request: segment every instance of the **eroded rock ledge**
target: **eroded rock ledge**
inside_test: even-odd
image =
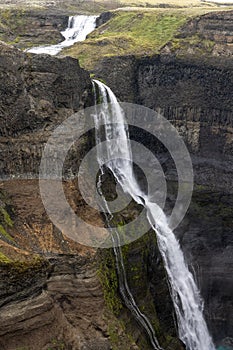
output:
[[[47,216],[41,200],[37,180],[21,179],[9,179],[0,183],[0,208],[6,216],[1,218],[0,263],[1,285],[0,302],[1,309],[0,324],[0,345],[2,349],[7,350],[22,348],[33,350],[43,350],[63,348],[69,350],[109,350],[113,347],[123,350],[151,349],[150,342],[120,300],[120,313],[116,315],[107,306],[107,298],[114,304],[119,295],[115,265],[115,259],[110,266],[103,256],[103,268],[97,261],[96,250],[83,246],[69,239],[53,225]],[[0,110],[0,124],[1,130],[0,141],[1,157],[0,161],[1,167],[0,175],[4,176],[32,174],[37,178],[42,149],[54,128],[73,113],[93,103],[92,86],[89,74],[79,67],[77,60],[69,58],[56,58],[45,55],[40,56],[27,54],[1,43],[0,84],[1,103]],[[166,278],[155,242],[144,251],[144,240],[134,249],[129,249],[129,258],[139,266],[143,266],[143,293],[137,298],[143,309],[150,297],[150,303],[147,312],[153,320],[160,338],[166,350],[184,349],[178,339],[172,314],[172,305],[167,286]],[[74,182],[64,184],[67,199],[74,210],[94,224],[103,224],[101,214],[88,210]],[[147,271],[147,259],[159,261],[159,278],[155,278],[150,283],[151,273]],[[166,315],[163,315],[160,306],[156,309],[157,297],[153,298],[151,292],[152,287],[158,292],[160,302],[166,306]],[[77,149],[75,161],[80,162],[82,149]],[[128,267],[128,275],[129,281],[133,276],[131,263]],[[110,278],[105,279],[106,285],[101,277],[106,272]],[[132,282],[132,288],[137,295],[138,290]],[[79,226],[77,234],[84,234]]]
[[[47,263],[39,264],[20,272],[16,269],[5,271],[1,268],[1,293],[0,297],[1,307],[0,325],[1,349],[5,350],[22,348],[42,350],[53,349],[61,347],[65,349],[110,349],[106,323],[103,318],[104,306],[104,300],[101,285],[96,274],[96,270],[93,266],[93,259],[88,256],[56,255],[47,258]],[[12,301],[8,301],[12,295]]]

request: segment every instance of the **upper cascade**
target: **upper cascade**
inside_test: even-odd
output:
[[[28,52],[39,54],[46,54],[55,55],[59,53],[63,48],[71,46],[75,43],[78,42],[84,41],[89,33],[90,33],[95,29],[97,16],[78,15],[76,16],[70,16],[68,22],[68,27],[63,31],[61,33],[65,39],[65,40],[60,43],[53,45],[49,45],[34,47],[26,51]]]

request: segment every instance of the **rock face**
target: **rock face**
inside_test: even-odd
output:
[[[1,175],[7,176],[11,174],[38,173],[38,169],[43,147],[53,129],[57,126],[66,118],[76,112],[81,108],[91,103],[92,97],[91,91],[92,87],[90,78],[88,73],[79,67],[78,61],[70,58],[63,58],[59,59],[46,55],[40,57],[36,55],[24,53],[1,43],[0,79],[1,83],[0,91],[1,99],[0,122],[1,133],[0,136],[0,146],[1,152],[0,171]]]
[[[81,246],[77,243],[65,238],[61,232],[57,230],[47,216],[40,197],[37,180],[1,181],[1,212],[7,205],[3,206],[6,196],[11,203],[9,213],[4,209],[7,233],[1,224],[0,257],[1,291],[0,295],[1,317],[1,334],[0,349],[36,349],[111,349],[107,331],[107,324],[104,320],[104,300],[102,288],[97,275],[97,268],[95,262],[95,250]],[[43,147],[53,129],[66,118],[92,102],[91,81],[88,73],[79,67],[78,61],[68,58],[57,59],[46,55],[42,56],[27,54],[1,43],[0,74],[1,86],[0,90],[1,102],[0,112],[1,176],[17,174],[22,175],[28,172],[38,177],[38,168]],[[93,216],[94,222],[100,220]],[[74,193],[71,188],[68,193]],[[2,196],[2,190],[7,195]]]
[[[103,319],[104,301],[102,290],[90,257],[57,255],[48,259],[48,263],[43,266],[32,266],[21,273],[17,271],[1,270],[2,283],[0,300],[2,305],[0,318],[1,330],[1,338],[0,342],[1,348],[5,350],[22,348],[39,350],[56,349],[88,349],[93,350],[101,349],[105,350],[110,349],[106,324]],[[10,273],[11,279],[7,278]]]
[[[100,268],[97,260],[98,252],[91,248],[83,246],[65,236],[65,234],[57,229],[49,219],[42,203],[37,179],[25,179],[25,175],[37,177],[42,151],[47,140],[51,133],[63,120],[84,107],[93,104],[92,84],[88,73],[79,67],[77,60],[69,58],[56,58],[45,55],[26,54],[1,42],[0,73],[0,123],[1,175],[9,180],[0,182],[0,271],[2,283],[0,297],[1,316],[0,347],[5,350],[23,348],[33,350],[61,349],[84,350],[110,350],[114,345],[116,349],[128,350],[150,349],[151,345],[143,331],[121,301],[121,312],[116,316],[106,308],[106,289],[99,278]],[[149,295],[151,308],[146,307],[148,315],[156,321],[155,326],[159,325],[150,288],[163,291],[158,299],[166,304],[166,316],[158,309],[158,314],[161,319],[161,324],[157,331],[166,350],[184,350],[178,339],[172,315],[172,306],[161,261],[159,265],[161,280],[155,278],[151,288],[149,278],[150,274],[144,266],[145,273],[143,292],[138,298],[143,309]],[[96,210],[89,211],[77,188],[75,180],[64,182],[66,198],[75,212],[95,226],[103,226],[102,218]],[[152,251],[144,254],[142,241],[140,256],[135,256],[139,249],[133,249],[128,257],[139,265],[146,259],[154,259]],[[81,160],[83,148],[76,149],[75,164]],[[113,285],[115,298],[119,298],[116,279]],[[108,273],[116,275],[115,259]],[[77,229],[77,236],[85,233],[80,225]],[[128,274],[129,282],[132,276],[130,263]],[[137,295],[138,289],[132,282],[132,287]],[[58,212],[66,220],[66,213]],[[111,294],[111,303],[116,302]],[[89,146],[84,139],[84,147]]]
[[[114,17],[114,13],[112,12],[103,12],[103,14],[102,12],[98,18],[97,17],[96,24],[96,28],[100,27],[102,25],[108,21],[113,17]]]
[[[26,47],[37,46],[47,44],[55,44],[60,42],[64,39],[60,32],[66,28],[68,23],[68,15],[58,11],[45,11],[20,8],[16,10],[5,9],[1,10],[0,19],[0,39],[6,42],[10,43],[16,47],[25,49]]]
[[[112,89],[120,100],[140,104],[155,110],[165,116],[178,130],[184,139],[192,157],[196,184],[190,209],[185,219],[176,232],[179,238],[188,261],[195,274],[206,304],[206,316],[210,329],[216,342],[220,343],[223,338],[232,336],[233,331],[232,308],[233,285],[231,277],[233,270],[233,246],[232,235],[233,213],[232,209],[233,167],[233,137],[232,133],[233,121],[233,69],[232,60],[229,60],[229,50],[232,30],[231,21],[233,12],[207,15],[195,21],[190,22],[190,30],[200,30],[203,36],[215,41],[215,46],[220,44],[225,47],[220,58],[213,49],[213,53],[204,55],[202,59],[186,52],[186,55],[180,55],[181,49],[177,54],[166,47],[161,54],[151,58],[119,57],[105,60],[96,67],[96,75],[101,77]],[[148,137],[144,144],[151,148],[162,160],[165,171],[170,180],[172,177],[168,170],[172,163],[166,162],[169,155]],[[189,36],[186,31],[183,35]]]
[[[233,11],[228,11],[226,12],[214,12],[190,20],[184,27],[179,30],[179,33],[174,41],[167,44],[162,51],[170,51],[175,52],[180,55],[196,55],[200,57],[207,54],[207,55],[217,57],[221,56],[231,58],[233,53],[232,42],[233,44],[233,26],[232,28]]]

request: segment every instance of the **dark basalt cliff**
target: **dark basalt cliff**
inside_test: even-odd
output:
[[[38,168],[40,161],[43,147],[53,129],[60,124],[63,120],[87,105],[90,105],[93,98],[91,92],[92,87],[90,78],[88,73],[79,67],[77,60],[69,58],[63,58],[59,59],[45,55],[40,57],[32,54],[27,54],[1,43],[0,60],[0,96],[1,100],[0,113],[0,131],[1,166],[0,174],[5,176],[14,174],[16,176],[28,173],[38,173]]]
[[[233,216],[232,203],[233,173],[233,95],[233,67],[231,59],[232,39],[231,12],[222,14],[209,14],[190,21],[178,34],[174,41],[165,45],[160,54],[151,58],[121,57],[106,59],[95,69],[96,75],[100,77],[109,85],[120,100],[144,105],[161,113],[175,125],[186,142],[192,157],[195,175],[195,188],[191,205],[186,217],[176,232],[179,238],[191,268],[194,272],[206,304],[206,314],[210,329],[217,343],[233,335],[232,299],[233,289],[232,281],[233,261],[232,234]],[[113,254],[107,250],[100,253],[71,241],[55,228],[48,218],[42,205],[37,180],[12,180],[0,182],[0,236],[1,289],[0,346],[6,350],[22,348],[33,350],[64,349],[101,350],[114,348],[124,350],[150,349],[150,342],[119,299],[117,279]],[[63,120],[79,110],[93,103],[92,86],[89,74],[79,67],[78,61],[74,59],[27,54],[1,43],[0,48],[0,176],[29,174],[37,176],[42,150],[50,134]],[[123,250],[129,285],[138,304],[151,320],[161,343],[166,350],[179,350],[184,348],[177,339],[174,314],[165,273],[154,235],[150,233]],[[77,190],[76,184],[67,182],[64,186],[68,200],[74,210],[95,224],[102,224],[102,216],[88,209]],[[152,149],[160,158],[167,177],[173,180],[168,156],[164,148],[157,148],[157,143],[147,135],[144,144]],[[169,181],[169,202],[174,203],[173,181]],[[80,161],[83,150],[78,148],[76,155]],[[128,212],[123,219],[130,219],[132,213]],[[199,43],[204,40],[206,47]]]
[[[233,99],[232,28],[232,21],[233,11],[205,15],[191,22],[182,30],[178,36],[187,40],[185,49],[184,43],[176,49],[172,43],[165,46],[160,54],[154,57],[137,58],[133,56],[108,58],[104,59],[95,70],[96,75],[102,78],[112,89],[120,100],[140,104],[155,110],[165,116],[177,128],[187,145],[192,157],[195,177],[195,187],[190,208],[184,221],[176,231],[190,266],[194,272],[206,304],[206,313],[210,329],[217,343],[226,337],[232,336],[233,332],[232,306],[233,284],[232,280],[233,264],[233,243],[232,236],[233,214],[232,206],[233,172]],[[192,47],[188,40],[195,34],[214,41],[211,52],[203,51],[200,55],[200,47]],[[166,170],[167,153],[162,149],[147,135],[148,139],[144,143],[149,147],[163,160],[165,172],[171,180],[171,173]],[[186,48],[191,46],[190,53]]]
[[[0,39],[13,45],[16,47],[24,49],[28,47],[49,44],[56,44],[64,39],[60,32],[66,28],[68,23],[68,16],[61,11],[57,10],[57,11],[33,9],[26,9],[21,8],[17,9],[2,9],[0,15]]]
[[[21,270],[20,267],[10,270],[6,267],[1,266],[1,288],[0,345],[2,350],[17,349],[36,349],[40,350],[55,349],[109,349],[109,343],[106,324],[103,318],[104,300],[100,282],[96,276],[96,270],[93,266],[93,262],[91,256],[71,255],[56,255],[48,257],[47,263],[36,262]]]
[[[151,345],[143,331],[133,318],[119,298],[115,261],[111,254],[111,264],[107,258],[108,252],[99,252],[94,249],[83,246],[69,239],[53,225],[46,214],[40,195],[38,184],[38,169],[44,145],[54,129],[65,119],[81,109],[93,104],[92,84],[88,72],[80,68],[77,60],[70,58],[56,58],[45,55],[35,55],[22,52],[1,42],[0,47],[0,147],[1,151],[0,166],[0,175],[8,181],[0,181],[0,271],[1,279],[0,306],[1,310],[0,323],[0,348],[6,350],[18,349],[43,350],[54,349],[91,350],[109,350],[113,347],[123,350],[151,349]],[[177,337],[172,304],[162,263],[154,240],[149,236],[125,251],[124,255],[127,261],[127,273],[132,291],[141,307],[151,319],[160,340],[166,350],[184,350]],[[94,225],[103,226],[102,218],[95,210],[90,211],[77,189],[76,180],[64,182],[66,197],[73,209],[82,217]],[[76,149],[75,159],[79,162],[86,146],[86,142]],[[137,278],[141,279],[140,294],[137,284]],[[83,234],[81,226],[76,234]],[[67,213],[58,213],[65,218]],[[118,313],[115,307],[118,299]],[[146,264],[151,260],[151,268]]]

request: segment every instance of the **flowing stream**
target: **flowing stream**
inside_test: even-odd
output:
[[[95,29],[96,25],[96,20],[97,16],[78,15],[76,16],[70,16],[68,22],[68,26],[65,31],[62,31],[61,33],[65,39],[64,41],[55,45],[49,45],[34,47],[26,51],[31,53],[42,54],[46,54],[55,55],[59,53],[63,48],[71,46],[77,42],[84,41],[89,33],[90,33]]]
[[[148,195],[141,190],[134,175],[132,157],[127,125],[119,103],[110,88],[95,79],[93,83],[97,85],[99,94],[102,98],[102,104],[101,113],[95,116],[96,138],[96,143],[101,143],[102,139],[101,132],[101,125],[104,124],[104,132],[106,141],[114,140],[104,152],[107,153],[109,161],[106,165],[112,172],[116,180],[121,186],[124,192],[128,193],[136,202],[144,206],[147,211],[147,218],[156,234],[159,249],[162,256],[169,280],[170,285],[171,295],[176,313],[180,338],[185,344],[188,350],[214,350],[215,348],[207,327],[203,314],[203,302],[194,279],[185,262],[183,254],[178,241],[169,226],[165,214],[157,204],[150,201]],[[116,229],[112,229],[112,238],[116,246],[114,249],[119,277],[120,286],[120,290],[126,304],[146,330],[155,349],[162,349],[159,345],[152,327],[148,319],[139,310],[129,290],[126,277],[121,249],[119,245],[119,236]],[[97,156],[99,164],[103,164],[102,159],[101,144]],[[111,215],[107,203],[103,197],[104,206]],[[101,182],[101,175],[98,181]]]

